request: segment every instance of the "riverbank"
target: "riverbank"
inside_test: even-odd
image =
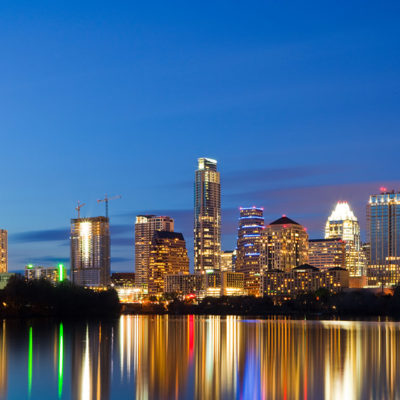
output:
[[[119,315],[121,308],[117,293],[113,290],[109,290],[98,292],[74,285],[67,281],[61,282],[55,285],[46,280],[38,280],[26,281],[21,277],[16,276],[11,278],[5,289],[0,290],[0,318],[51,317],[111,317]]]
[[[395,319],[400,319],[400,290],[396,289],[393,295],[382,295],[366,292],[361,290],[348,293],[331,294],[323,289],[313,293],[302,294],[293,300],[282,301],[276,304],[269,298],[265,298],[249,296],[227,297],[208,297],[196,304],[192,301],[185,301],[176,298],[168,302],[148,302],[122,305],[121,312],[125,314],[158,314],[181,315],[221,315],[258,316],[262,317],[274,315],[289,316],[297,318],[327,319],[338,318],[351,319],[389,317]]]

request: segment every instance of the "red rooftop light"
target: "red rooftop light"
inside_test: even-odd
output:
[[[382,186],[381,188],[380,186],[380,190],[382,193],[387,192],[387,188]]]

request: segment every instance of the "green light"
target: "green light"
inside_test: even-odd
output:
[[[59,263],[61,264],[58,264],[59,281],[62,282],[63,282],[65,278],[64,273],[64,268],[63,264]]]
[[[30,399],[32,386],[33,364],[33,332],[32,325],[29,329],[29,343],[28,362],[28,395]]]
[[[34,268],[33,267],[33,264],[29,264],[26,266],[30,269]]]
[[[64,324],[60,323],[59,332],[59,351],[58,380],[58,397],[60,398],[62,397],[63,383],[63,356],[64,350],[63,329],[63,325]]]

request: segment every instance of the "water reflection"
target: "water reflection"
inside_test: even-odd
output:
[[[131,398],[136,399],[361,399],[369,398],[390,399],[399,398],[400,388],[399,355],[400,324],[388,322],[321,322],[291,321],[286,319],[250,320],[233,316],[224,318],[214,317],[123,316],[118,321],[78,323],[67,321],[61,323],[47,320],[17,321],[0,321],[0,399],[78,399],[82,400]]]

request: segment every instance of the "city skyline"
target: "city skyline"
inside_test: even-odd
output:
[[[28,257],[25,263],[16,268],[9,264],[8,271],[21,271],[27,263],[32,263],[47,266],[55,266],[59,261],[69,265],[69,228],[52,230],[40,232],[28,232],[20,234],[19,236],[25,236],[27,241],[37,244],[48,241],[50,249],[53,242],[60,242],[62,247],[66,246],[66,252],[63,256],[54,257],[49,261],[45,256],[36,258],[34,257]],[[241,207],[235,208],[224,208],[222,203],[222,251],[233,250],[236,248],[237,234],[237,220]],[[190,263],[190,269],[192,272],[194,267],[193,260],[193,221],[194,211],[189,209],[187,210],[172,210],[167,210],[170,215],[164,218],[171,218],[177,221],[179,227],[183,227],[181,230],[184,235],[187,246]],[[112,224],[112,218],[110,223],[111,241],[111,254],[115,244],[127,249],[132,254],[135,242],[134,238],[135,224],[134,220],[131,224]],[[112,271],[131,272],[134,270],[134,255],[131,259],[125,258],[111,257],[111,265]],[[325,231],[325,224],[318,230],[318,219],[312,220],[309,226],[300,222],[307,230],[310,239],[323,239]],[[367,202],[364,203],[364,215],[359,219],[356,210],[355,214],[362,226],[361,235],[364,242],[367,238],[366,223],[366,212]],[[265,216],[265,224],[268,225],[268,216],[271,221],[280,215],[270,214],[266,209]],[[154,213],[146,213],[155,216],[161,214],[167,214],[167,211],[154,210]],[[379,189],[369,193],[368,198],[374,193],[378,194],[383,188],[382,185]],[[126,232],[130,232],[133,237],[119,237]],[[92,218],[96,216],[86,216],[82,209],[79,211],[83,214],[81,218]],[[326,215],[321,217],[321,220],[328,218],[331,213],[331,211]],[[105,211],[100,209],[98,216],[105,215]],[[223,197],[223,193],[224,187],[222,182],[221,196]],[[18,238],[18,234],[10,237],[12,241],[16,237]],[[13,253],[8,255],[9,259],[13,260]],[[116,219],[121,218],[121,215],[113,215]],[[290,215],[302,215],[295,212]],[[142,216],[140,213],[133,218]],[[311,224],[314,229],[308,229]],[[347,202],[342,199],[338,202]],[[357,210],[356,206],[351,208]],[[122,267],[117,264],[124,264]],[[362,202],[360,208],[362,212]],[[10,248],[10,238],[8,245]]]
[[[285,214],[307,227],[311,238],[320,238],[324,221],[338,200],[348,200],[359,220],[365,240],[365,204],[370,194],[378,192],[380,186],[400,189],[396,151],[400,144],[398,108],[399,45],[398,2],[388,1],[383,8],[371,1],[331,4],[294,2],[290,5],[260,3],[250,7],[233,7],[207,2],[198,5],[183,3],[177,8],[158,1],[153,4],[114,4],[112,9],[102,0],[95,4],[50,4],[43,7],[27,2],[23,6],[13,3],[1,5],[0,33],[4,40],[0,82],[3,92],[0,117],[3,166],[0,228],[9,232],[9,270],[21,269],[28,262],[51,265],[68,259],[68,221],[76,216],[74,210],[78,200],[86,202],[81,214],[90,217],[104,215],[104,205],[95,202],[106,194],[124,196],[110,205],[113,270],[130,271],[133,264],[133,221],[137,214],[171,215],[176,221],[176,229],[185,235],[193,268],[192,206],[193,202],[193,171],[197,157],[206,156],[218,160],[222,186],[222,249],[233,249],[235,241],[236,216],[239,206],[264,206],[266,222]]]

